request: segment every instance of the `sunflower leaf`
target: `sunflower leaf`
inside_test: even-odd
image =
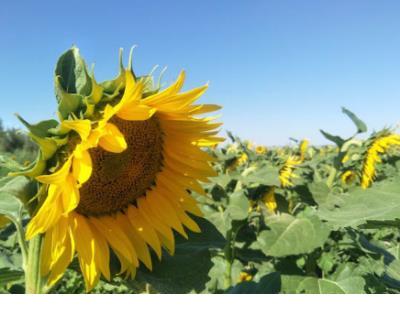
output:
[[[346,227],[356,227],[365,224],[369,221],[384,221],[400,219],[400,180],[398,179],[395,181],[388,181],[377,183],[372,187],[366,190],[359,188],[354,189],[350,194],[343,194],[339,195],[340,199],[336,199],[337,203],[335,208],[325,207],[321,207],[317,214],[321,219],[327,221],[327,223],[335,228]]]
[[[317,217],[313,215],[305,217],[295,217],[288,214],[269,216],[265,221],[268,229],[261,232],[257,239],[257,242],[253,245],[254,249],[260,249],[266,256],[282,257],[307,253],[311,252],[315,249],[322,246],[328,238],[330,231],[328,227],[320,221]]]
[[[353,122],[356,125],[357,129],[357,133],[363,133],[368,131],[366,124],[360,119],[352,112],[344,107],[342,107],[342,112],[348,116]]]

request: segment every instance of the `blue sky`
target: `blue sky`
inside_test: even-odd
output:
[[[95,63],[96,78],[101,81],[114,76],[117,71],[118,47],[124,47],[127,53],[132,45],[137,44],[134,66],[138,74],[146,74],[154,65],[169,66],[165,80],[169,84],[182,68],[187,71],[187,89],[210,81],[210,88],[201,101],[223,105],[222,117],[225,127],[243,138],[267,145],[287,144],[289,137],[308,138],[315,144],[325,143],[318,128],[345,136],[352,134],[354,129],[350,121],[341,114],[340,107],[346,106],[363,118],[371,129],[378,129],[386,125],[396,125],[400,120],[400,1],[339,0],[299,1],[292,0],[236,1],[134,1],[16,1],[3,2],[0,11],[0,116],[6,126],[20,126],[12,114],[17,112],[32,122],[54,116],[56,107],[53,89],[53,71],[58,56],[73,44],[77,45],[88,63]]]

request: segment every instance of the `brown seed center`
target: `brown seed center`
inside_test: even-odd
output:
[[[93,171],[91,177],[80,189],[80,202],[76,211],[84,215],[91,216],[98,216],[110,214],[123,210],[128,205],[135,202],[139,197],[143,196],[150,187],[155,184],[155,180],[157,173],[161,171],[163,158],[162,152],[163,146],[163,137],[158,118],[155,116],[145,121],[127,121],[114,117],[110,122],[116,125],[125,137],[128,147],[124,152],[117,154],[108,152],[98,147],[90,150],[93,166]]]

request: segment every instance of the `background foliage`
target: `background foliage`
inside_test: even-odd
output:
[[[196,196],[206,217],[196,219],[202,229],[202,234],[190,234],[188,241],[177,236],[176,254],[172,257],[165,253],[161,263],[154,255],[155,267],[151,272],[142,267],[138,272],[135,280],[125,280],[116,275],[111,283],[103,281],[95,288],[94,293],[349,293],[400,293],[400,200],[399,149],[395,146],[381,155],[381,162],[377,163],[375,183],[366,190],[359,187],[363,164],[372,141],[393,131],[385,129],[361,140],[358,135],[367,131],[367,126],[349,110],[342,110],[355,123],[356,129],[354,136],[345,138],[320,131],[334,145],[318,147],[310,146],[304,141],[293,140],[293,146],[274,148],[257,147],[229,133],[227,142],[209,152],[219,160],[213,166],[220,174],[203,185],[209,197]],[[22,167],[34,159],[36,149],[25,137],[14,130],[5,130],[0,126],[0,213],[10,215],[15,224],[26,225],[29,203],[22,192],[28,192],[32,184],[23,177],[5,177],[8,172]],[[14,225],[8,223],[0,231],[0,293],[24,293],[21,252],[17,245],[18,235]],[[85,288],[75,261],[52,292],[61,293],[83,293]],[[292,185],[283,185],[281,177],[283,169],[290,159],[296,162],[289,175]],[[352,172],[352,178],[344,177],[345,173]],[[112,261],[113,270],[117,273],[118,267]]]

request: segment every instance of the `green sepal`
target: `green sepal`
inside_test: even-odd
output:
[[[10,172],[8,175],[12,177],[19,176],[26,176],[32,178],[34,178],[42,174],[43,174],[44,171],[46,167],[46,161],[44,160],[41,152],[39,152],[37,157],[35,161],[31,163],[28,167],[22,170],[15,172]]]
[[[99,85],[95,79],[93,71],[90,77],[92,81],[92,90],[90,95],[84,98],[84,101],[86,105],[86,110],[84,114],[85,117],[90,117],[93,115],[95,108],[96,104],[98,104],[101,100],[103,96],[103,92],[104,88],[100,85]]]
[[[56,76],[58,77],[55,77],[55,91],[57,99],[59,104],[58,111],[61,117],[61,119],[63,119],[67,118],[70,113],[73,113],[77,111],[82,104],[83,103],[83,99],[81,95],[71,93],[67,93],[62,86],[61,81],[61,77]]]
[[[43,156],[43,159],[46,160],[50,159],[56,152],[58,148],[57,143],[55,140],[49,137],[42,138],[37,136],[30,133],[29,135],[35,143],[39,146]]]
[[[119,51],[119,75],[115,78],[114,79],[105,81],[100,83],[100,86],[104,89],[104,93],[108,94],[109,95],[118,95],[120,90],[122,90],[125,86],[125,69],[123,64],[122,55],[123,50],[121,48]]]
[[[72,94],[76,94],[84,96],[90,95],[92,90],[92,81],[88,73],[86,63],[80,55],[77,47],[73,46],[73,47],[65,52],[59,59],[56,66],[55,75],[56,77],[60,77],[60,82],[61,86],[65,92]]]
[[[36,124],[31,124],[29,123],[25,120],[18,114],[16,114],[16,116],[21,122],[30,132],[32,134],[38,137],[46,137],[50,136],[51,133],[49,131],[55,128],[59,125],[58,121],[54,120],[55,119],[42,121]]]

